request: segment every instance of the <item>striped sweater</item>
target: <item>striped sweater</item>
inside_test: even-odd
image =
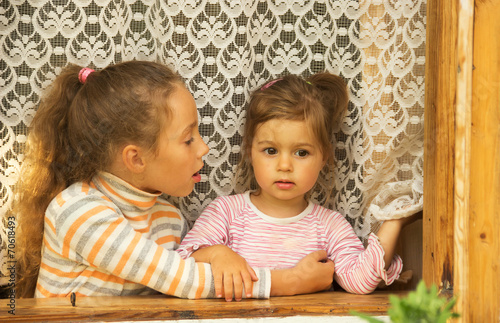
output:
[[[49,205],[45,217],[42,258],[35,297],[63,297],[75,292],[77,296],[141,295],[160,292],[166,294],[184,298],[199,298],[214,297],[215,290],[210,265],[202,263],[196,263],[193,258],[184,260],[175,251],[188,228],[185,220],[177,209],[158,194],[152,194],[138,190],[117,177],[107,173],[99,173],[90,184],[82,183],[73,184],[57,196]],[[253,286],[253,297],[268,298],[270,291],[270,271],[266,269],[256,270],[259,279]]]
[[[199,248],[219,244],[225,244],[246,259],[249,265],[256,267],[267,267],[273,269],[294,267],[301,258],[316,250],[326,250],[329,258],[335,263],[335,280],[348,292],[359,294],[371,293],[383,279],[388,285],[399,277],[402,267],[402,259],[396,254],[389,268],[385,271],[384,251],[376,235],[371,233],[366,250],[350,225],[341,214],[312,203],[299,215],[289,218],[273,218],[259,211],[252,203],[248,191],[244,194],[220,197],[213,201],[203,212],[197,220],[193,228],[186,236],[177,252],[186,258]]]

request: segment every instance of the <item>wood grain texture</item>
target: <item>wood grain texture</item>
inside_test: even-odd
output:
[[[468,242],[469,248],[467,257],[469,268],[469,283],[468,290],[461,292],[466,296],[460,299],[460,304],[462,308],[468,307],[463,322],[500,322],[500,316],[500,153],[500,1],[475,1],[473,61],[471,123],[470,198],[469,205],[470,213]]]
[[[9,300],[0,299],[0,321],[13,322],[34,322],[47,321],[80,322],[134,320],[169,320],[192,319],[235,318],[280,317],[303,315],[340,316],[349,315],[350,311],[357,311],[374,315],[386,315],[389,305],[388,294],[406,295],[406,292],[395,292],[377,291],[369,295],[355,295],[343,292],[327,292],[289,297],[276,297],[265,300],[244,300],[240,302],[227,302],[218,299],[188,300],[169,297],[161,295],[153,296],[107,297],[83,297],[76,300],[76,307],[72,306],[69,298],[32,299],[16,299],[16,315],[9,315],[6,310]]]
[[[453,240],[454,186],[455,112],[457,57],[457,2],[445,0],[427,0],[426,47],[425,97],[424,180],[423,239],[423,254],[422,263],[424,280],[428,285],[435,284],[446,294],[453,287]]]
[[[458,298],[456,309],[462,316],[458,322],[500,322],[500,280],[499,276],[500,256],[500,219],[498,215],[500,207],[500,38],[500,1],[461,1],[429,0],[427,23],[426,92],[426,138],[424,170],[424,234],[423,277],[426,282],[440,285],[444,294],[451,292]]]
[[[468,291],[470,282],[469,267],[470,242],[469,229],[470,212],[469,205],[470,199],[471,125],[473,42],[474,6],[474,0],[460,0],[458,7],[458,28],[457,51],[458,62],[455,116],[455,148],[454,187],[454,289],[455,295],[460,295],[460,299],[457,303],[456,309],[462,316],[461,320],[468,323],[469,311],[471,307],[468,303]]]

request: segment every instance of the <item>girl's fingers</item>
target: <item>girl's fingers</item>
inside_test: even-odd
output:
[[[311,257],[317,261],[326,260],[327,258],[327,252],[324,250],[318,250],[309,254]]]
[[[234,296],[234,297],[236,301],[241,301],[242,297],[243,289],[242,277],[239,275],[234,275],[233,278]]]
[[[230,301],[233,299],[233,276],[228,274],[229,275],[224,275],[224,279],[223,277],[224,282],[225,300],[229,302]]]
[[[255,272],[251,266],[247,264],[247,268],[249,273],[250,273],[252,281],[258,281],[258,278]]]
[[[253,293],[253,282],[256,281],[252,275],[251,275],[253,271],[253,276],[254,274],[256,278],[256,276],[252,269],[250,272],[251,273],[242,273],[242,276],[244,288],[246,296],[246,298],[251,298]]]
[[[214,275],[214,281],[216,297],[221,299],[224,292],[224,288],[222,278],[222,274],[218,274],[220,275]]]
[[[335,266],[333,261],[332,260],[327,258],[326,260],[322,261],[323,262],[326,264],[333,264],[331,265]]]

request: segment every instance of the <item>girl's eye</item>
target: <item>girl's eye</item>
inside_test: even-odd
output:
[[[277,152],[278,151],[274,148],[267,148],[263,150],[266,154],[271,155],[275,155]]]
[[[298,150],[295,154],[300,157],[305,157],[309,155],[309,152],[306,150],[300,149],[302,150]]]
[[[194,139],[192,136],[190,139],[185,142],[185,144],[190,145],[194,140]]]

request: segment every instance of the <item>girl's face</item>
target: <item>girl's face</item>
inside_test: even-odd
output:
[[[258,126],[252,142],[251,153],[251,161],[257,182],[261,189],[257,199],[277,204],[284,201],[289,205],[294,202],[304,205],[304,196],[315,184],[319,174],[325,163],[320,147],[304,121],[297,121],[273,119]]]
[[[145,186],[143,189],[150,192],[156,192],[160,191],[171,196],[181,197],[186,196],[191,193],[194,187],[195,183],[200,182],[201,178],[199,172],[203,165],[202,157],[209,151],[208,147],[204,142],[201,137],[198,130],[198,118],[196,104],[190,92],[183,86],[178,86],[176,90],[170,95],[166,103],[170,107],[172,114],[172,118],[163,131],[160,136],[159,143],[159,150],[157,155],[148,158],[145,174]]]

